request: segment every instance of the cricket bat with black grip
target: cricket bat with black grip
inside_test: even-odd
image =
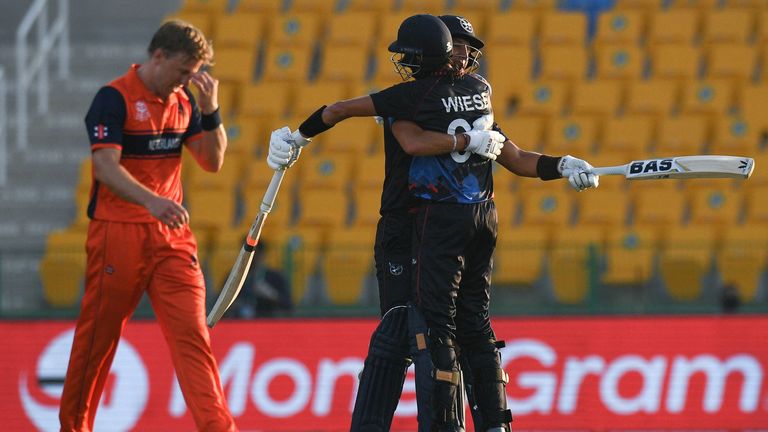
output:
[[[259,211],[252,224],[242,247],[215,303],[207,317],[207,324],[211,329],[219,321],[234,301],[241,290],[251,264],[255,248],[258,243],[262,229],[266,219],[274,204],[276,196],[286,170],[276,170],[264,195]]]
[[[591,172],[598,175],[624,175],[627,180],[681,179],[702,178],[727,178],[748,179],[754,170],[754,159],[748,157],[713,155],[694,155],[640,160],[636,160],[624,165],[592,168]]]

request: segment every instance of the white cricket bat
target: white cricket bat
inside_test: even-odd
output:
[[[745,179],[749,178],[754,168],[754,160],[748,157],[709,155],[697,155],[693,156],[683,156],[633,161],[625,165],[606,167],[597,167],[592,170],[593,174],[604,175],[624,175],[629,180],[672,179],[705,178],[736,178]]]
[[[212,328],[221,318],[232,304],[241,290],[251,264],[255,248],[258,243],[263,225],[274,204],[285,170],[277,170],[274,174],[262,200],[260,210],[250,228],[244,243],[217,299],[207,318],[207,325]]]

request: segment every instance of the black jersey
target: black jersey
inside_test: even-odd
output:
[[[475,129],[489,130],[493,125],[493,114],[490,100],[491,88],[487,81],[478,75],[468,75],[459,79],[441,75],[399,84],[371,95],[377,113],[385,118],[385,150],[387,158],[386,176],[382,201],[382,212],[388,209],[407,206],[412,198],[464,203],[481,202],[492,197],[493,190],[490,160],[471,153],[456,152],[437,156],[413,157],[410,164],[403,164],[403,154],[407,157],[388,128],[394,120],[412,120],[424,129],[452,134]]]

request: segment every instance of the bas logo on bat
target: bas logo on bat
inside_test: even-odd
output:
[[[669,171],[672,167],[673,159],[664,159],[660,160],[637,161],[632,163],[629,170],[630,174],[635,174],[653,172],[662,172]]]

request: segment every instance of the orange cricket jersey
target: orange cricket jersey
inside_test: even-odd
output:
[[[101,88],[94,98],[85,120],[92,151],[107,147],[113,147],[121,150],[120,164],[138,181],[159,195],[181,203],[183,196],[180,178],[181,172],[181,152],[183,143],[199,138],[202,131],[200,124],[201,115],[194,98],[187,88],[177,90],[164,100],[150,91],[141,80],[137,72],[140,65],[133,64],[127,73]],[[88,216],[93,219],[127,222],[155,222],[155,218],[144,207],[124,200],[94,179],[91,186]]]

